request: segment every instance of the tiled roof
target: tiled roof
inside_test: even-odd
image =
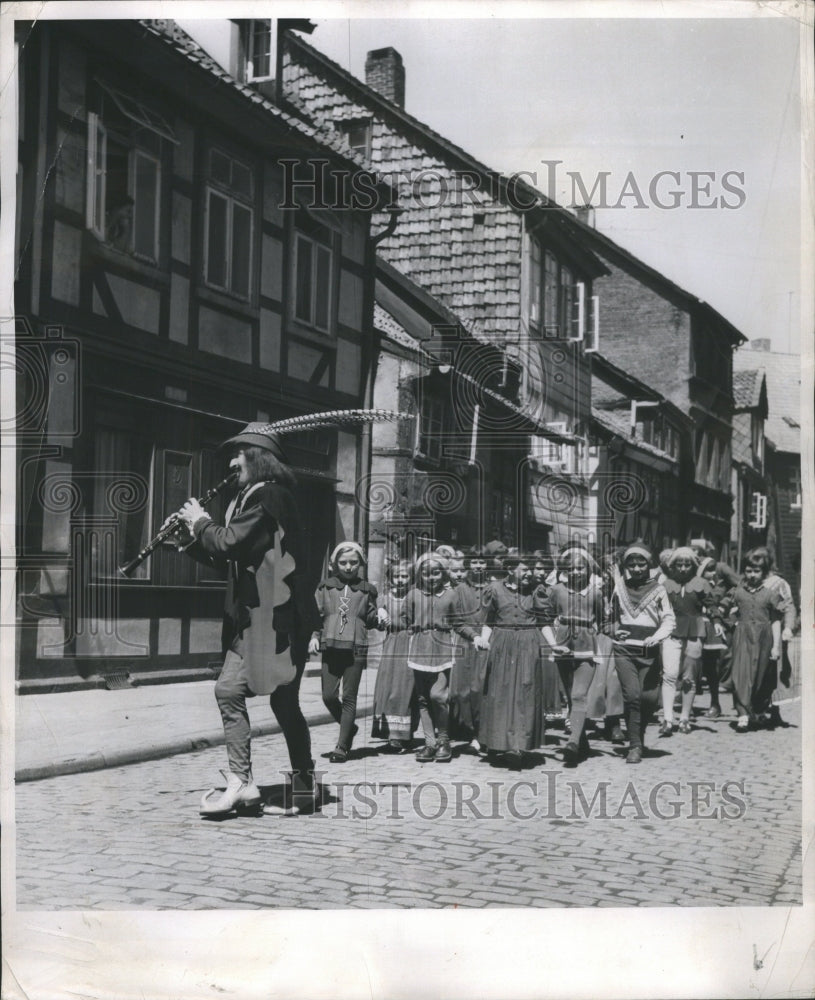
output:
[[[765,374],[768,406],[768,416],[765,425],[765,435],[775,446],[778,451],[801,454],[801,400],[800,396],[801,378],[801,359],[799,355],[750,349],[748,345],[734,352],[733,359],[734,373],[755,370],[761,371]]]
[[[319,64],[338,83],[344,85],[345,93],[353,92],[364,104],[357,103],[357,111],[353,113],[345,107],[343,99],[333,86],[333,96],[321,93],[320,102],[326,101],[334,118],[369,116],[371,107],[401,123],[392,131],[396,134],[420,136],[419,145],[424,145],[421,140],[427,140],[445,163],[456,162],[460,168],[478,173],[489,178],[500,186],[508,182],[507,176],[491,169],[461,148],[351,74],[340,65],[300,37],[289,34],[286,38],[294,43],[290,48],[314,64]],[[744,335],[713,307],[679,286],[592,226],[584,222],[525,181],[512,179],[520,203],[525,205],[535,202],[548,210],[547,224],[566,230],[569,241],[582,247],[583,252],[597,264],[596,253],[602,262],[604,253],[609,251],[626,259],[633,267],[684,300],[688,309],[699,310],[723,331],[729,342],[735,345],[744,341]],[[414,169],[428,168],[434,166],[433,157],[419,154],[418,162],[399,163],[399,168]],[[382,169],[374,157],[372,162],[375,169]],[[499,242],[497,249],[500,254],[502,248]],[[415,271],[418,280],[425,281]]]
[[[240,93],[249,101],[289,128],[307,136],[357,167],[365,167],[364,161],[351,150],[334,129],[302,120],[284,111],[254,88],[232,76],[172,19],[143,19],[138,23],[151,34],[171,46],[191,63],[199,66]]]
[[[422,348],[418,339],[414,337],[387,311],[378,303],[374,303],[374,326],[390,339],[404,347],[421,352]]]
[[[677,459],[666,452],[638,438],[632,438],[628,411],[601,410],[592,407],[592,420],[599,425],[624,440],[628,444],[647,453],[657,456],[677,465]]]
[[[400,205],[406,209],[393,236],[380,243],[378,253],[454,312],[475,339],[502,344],[518,337],[521,321],[521,265],[522,213],[506,201],[506,179],[372,89],[299,37],[287,35],[283,74],[285,95],[296,105],[327,125],[349,120],[369,119],[372,127],[370,167],[400,191]],[[589,274],[606,272],[584,242],[565,237]],[[517,203],[552,205],[542,193],[520,183]],[[547,224],[557,230],[570,225],[571,214],[557,206],[547,217]],[[462,170],[470,181],[465,185],[461,177]],[[472,186],[474,176],[481,186]]]
[[[760,403],[762,381],[764,377],[762,372],[757,369],[751,369],[742,371],[735,371],[733,377],[733,394],[736,410],[743,410],[757,408]]]

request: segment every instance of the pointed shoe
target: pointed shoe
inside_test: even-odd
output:
[[[256,810],[260,808],[261,796],[250,774],[248,781],[244,781],[238,776],[231,772],[221,772],[226,780],[226,788],[222,790],[211,789],[205,793],[201,800],[199,812],[201,816],[218,815],[228,813],[234,810]]]

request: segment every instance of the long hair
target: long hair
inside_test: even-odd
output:
[[[250,483],[273,481],[291,489],[296,488],[297,480],[292,470],[278,459],[271,451],[257,446],[247,446],[243,448]]]

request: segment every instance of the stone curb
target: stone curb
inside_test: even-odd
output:
[[[223,731],[219,730],[198,735],[137,748],[104,753],[99,751],[78,757],[55,761],[47,764],[21,768],[15,772],[15,783],[19,784],[61,776],[112,768],[189,753],[224,745],[225,741]],[[282,730],[276,720],[252,726],[252,737],[282,734]],[[328,711],[305,718],[311,728],[335,722]],[[368,718],[372,713],[372,705],[357,712],[357,719]]]

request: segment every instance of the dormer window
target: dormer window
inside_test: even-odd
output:
[[[273,22],[271,19],[252,19],[245,22],[243,41],[245,56],[245,82],[263,81],[273,79],[275,68],[275,48]]]
[[[369,157],[371,150],[371,119],[354,119],[336,123],[337,130],[341,132],[348,146],[363,157]]]
[[[537,239],[531,238],[530,243],[529,261],[528,304],[529,327],[533,336],[544,339],[583,341],[587,331],[587,312],[592,306],[585,283],[577,280],[572,268],[558,258],[552,251],[541,246]],[[590,318],[590,329],[594,334],[594,319]],[[596,349],[596,345],[592,342],[589,349]]]

